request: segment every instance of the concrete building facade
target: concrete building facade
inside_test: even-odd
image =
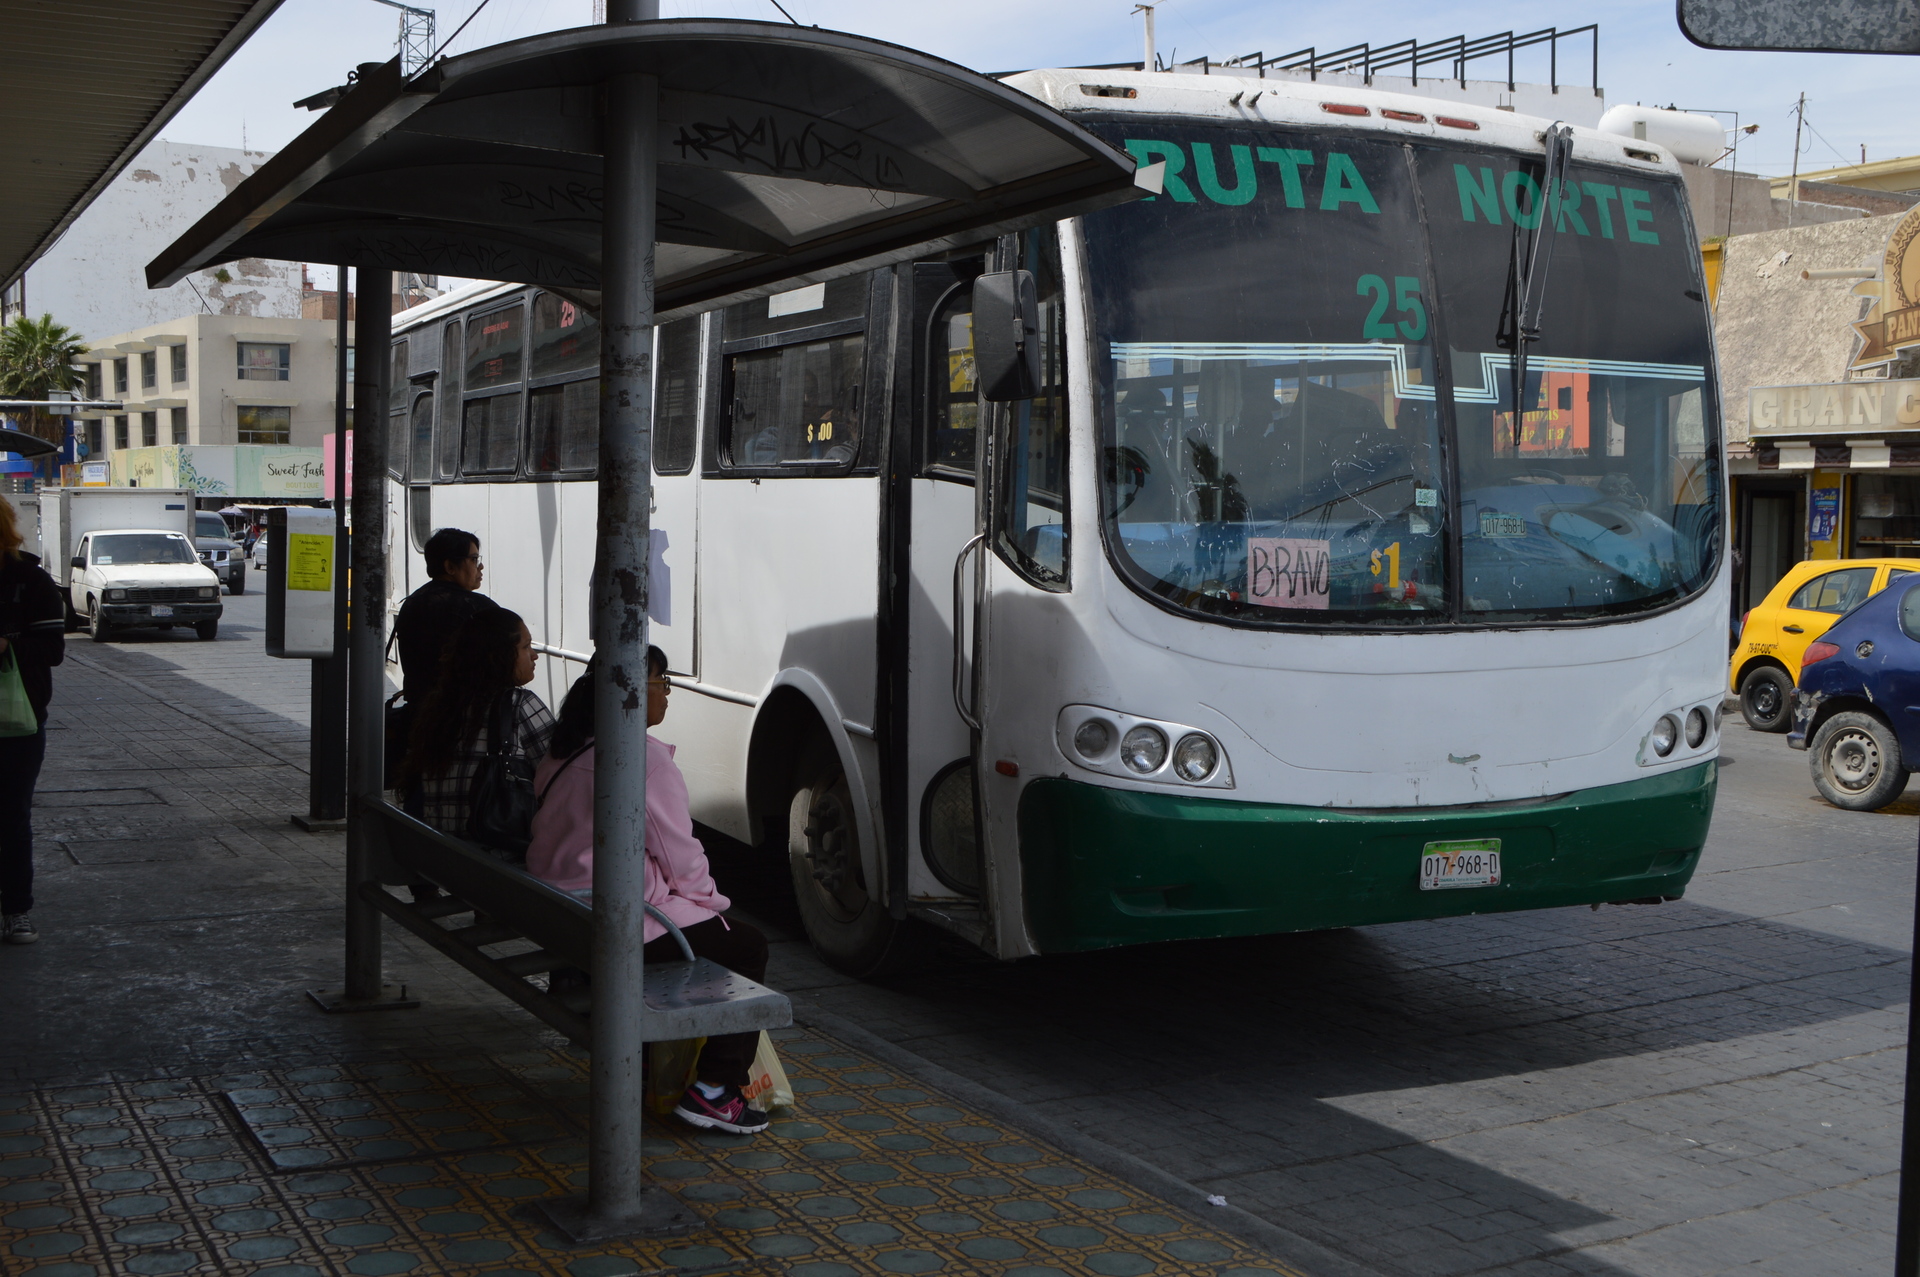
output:
[[[87,375],[86,396],[123,401],[124,412],[86,414],[76,419],[76,429],[90,459],[111,460],[114,453],[130,449],[184,445],[318,446],[335,425],[335,324],[328,321],[196,313],[96,340],[82,359]]]
[[[299,263],[249,259],[195,274],[168,289],[149,290],[145,276],[145,265],[264,163],[273,153],[161,141],[152,142],[74,223],[56,245],[0,301],[0,320],[9,321],[17,314],[48,314],[90,340],[129,332],[192,313],[252,319],[299,319],[301,312],[303,271]]]
[[[1888,311],[1903,307],[1901,272],[1886,269],[1920,233],[1920,210],[1733,236],[1726,241],[1715,309],[1722,406],[1727,439],[1732,542],[1743,566],[1734,601],[1740,611],[1759,603],[1786,570],[1799,561],[1861,557],[1920,557],[1920,347],[1878,356],[1866,350],[1863,332],[1883,329]]]

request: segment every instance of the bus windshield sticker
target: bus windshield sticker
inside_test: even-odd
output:
[[[1288,538],[1252,537],[1247,539],[1248,601],[1256,605],[1277,608],[1327,610],[1329,605],[1331,543],[1327,540]]]

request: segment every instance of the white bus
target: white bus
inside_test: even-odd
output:
[[[789,860],[801,914],[822,955],[856,974],[884,968],[917,917],[1002,957],[1681,895],[1694,871],[1713,806],[1727,615],[1721,438],[1702,270],[1678,166],[1654,144],[1575,129],[1562,179],[1546,181],[1548,122],[1466,105],[1300,82],[1061,69],[1010,79],[1165,173],[1160,195],[988,244],[666,322],[657,332],[654,639],[670,655],[676,696],[666,725],[702,823]],[[547,650],[584,658],[595,517],[595,324],[585,304],[538,288],[495,285],[410,310],[395,333],[392,602],[422,582],[421,542],[440,525],[481,536],[490,594],[523,614]],[[1003,295],[1020,271],[1036,288],[1040,369],[1029,398],[989,403],[976,383],[975,288]],[[1528,284],[1534,292],[1518,371],[1509,308]],[[541,676],[551,704],[584,666],[556,656]]]

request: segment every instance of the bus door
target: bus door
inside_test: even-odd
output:
[[[912,266],[912,302],[908,312],[914,339],[912,477],[907,481],[910,578],[906,601],[908,646],[906,784],[907,895],[917,903],[970,901],[981,889],[981,866],[976,837],[973,736],[956,703],[956,688],[970,687],[973,607],[970,593],[961,603],[960,631],[956,633],[956,582],[972,583],[980,549],[977,475],[982,414],[973,361],[971,281],[987,267],[985,252]]]
[[[1014,936],[1023,925],[1018,855],[1018,799],[1030,780],[1056,769],[1051,743],[1063,668],[1073,665],[1080,630],[1070,606],[1069,437],[1062,296],[1057,240],[1052,227],[1041,227],[1005,242],[999,271],[975,285],[983,380],[1001,379],[981,395],[1016,393],[1022,397],[982,403],[992,443],[981,467],[982,490],[989,495],[982,513],[977,576],[969,563],[972,680],[966,705],[974,719],[977,830],[983,910],[996,933],[989,946],[1005,955],[1019,950]],[[1008,346],[1017,329],[1032,360],[1013,391],[989,349]]]

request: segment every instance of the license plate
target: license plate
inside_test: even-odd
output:
[[[156,604],[151,606],[151,616],[158,618],[164,618],[173,616],[175,610],[169,605],[164,605]]]
[[[1480,839],[1428,843],[1424,846],[1420,869],[1420,889],[1424,891],[1446,889],[1497,886],[1500,881],[1500,839]]]

